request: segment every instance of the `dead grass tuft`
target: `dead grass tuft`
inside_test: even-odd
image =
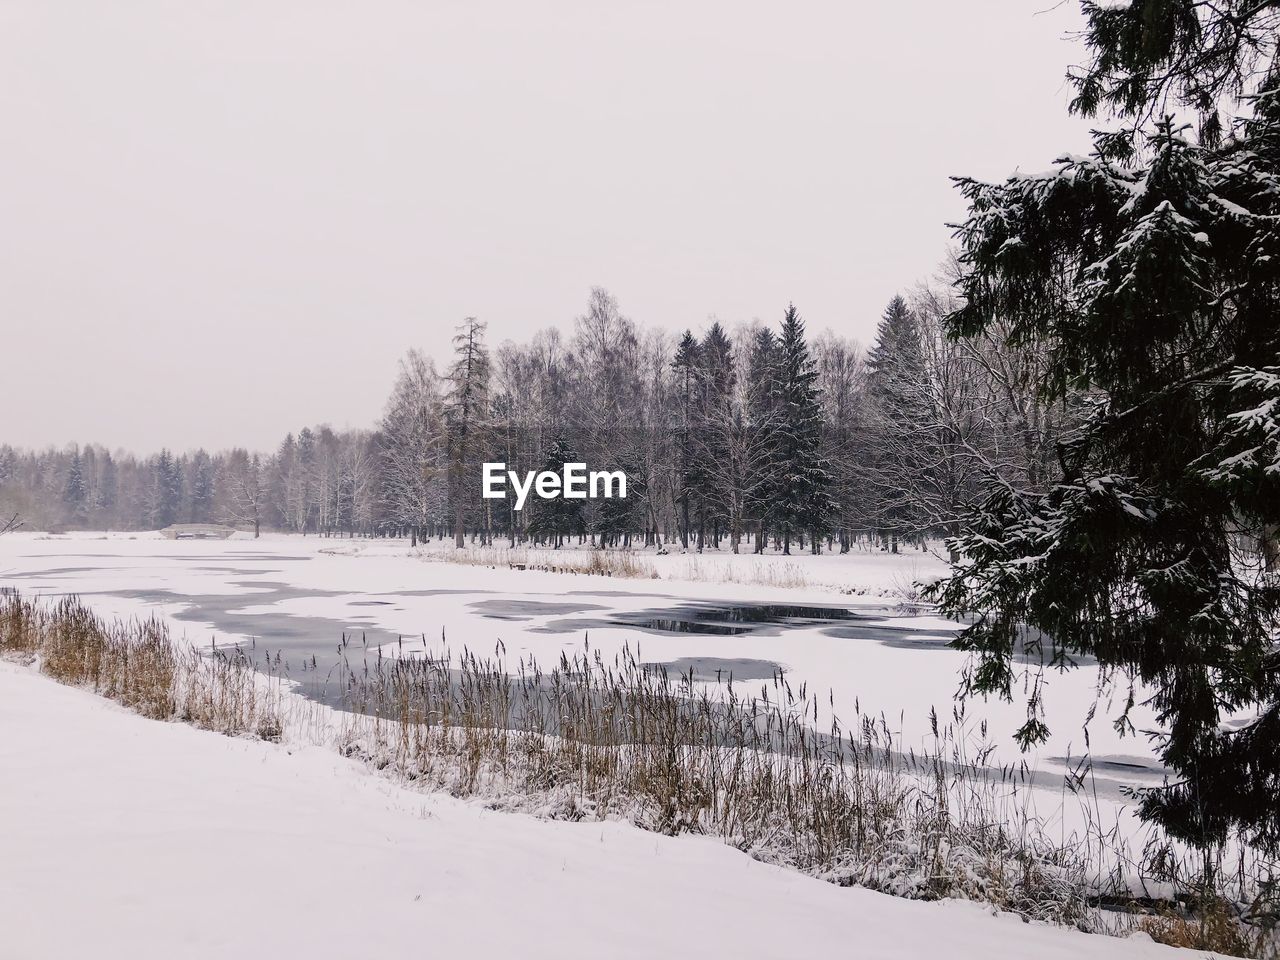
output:
[[[564,551],[498,547],[473,546],[430,553],[431,558],[466,565],[578,575],[606,576],[633,579],[659,579],[658,574],[653,564],[630,551],[598,549],[580,551],[572,550]]]
[[[1198,902],[1194,910],[1184,906],[1163,908],[1157,914],[1142,917],[1137,927],[1158,943],[1200,951],[1209,951],[1233,957],[1257,957],[1266,955],[1267,945],[1265,930],[1250,927],[1242,923],[1239,913],[1223,898],[1211,894]]]
[[[9,594],[0,598],[0,653],[39,663],[39,670],[62,683],[88,688],[153,720],[180,720],[225,734],[258,733],[268,739],[279,739],[278,685],[265,680],[240,653],[203,656],[192,648],[181,650],[172,642],[166,626],[158,620],[104,622],[77,598],[66,598],[50,607]]]

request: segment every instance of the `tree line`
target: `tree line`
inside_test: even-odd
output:
[[[965,342],[946,337],[943,322],[956,305],[946,277],[889,300],[870,350],[829,331],[811,337],[796,307],[787,307],[776,326],[757,321],[728,329],[718,321],[676,334],[635,324],[606,290],[594,288],[570,332],[548,327],[527,341],[488,345],[484,323],[471,317],[460,324],[441,366],[416,348],[403,357],[381,422],[364,431],[305,426],[270,451],[163,451],[141,458],[93,444],[37,451],[0,447],[0,512],[19,513],[28,527],[43,529],[153,529],[180,522],[215,522],[328,536],[397,536],[493,542],[758,551],[847,551],[860,540],[892,550],[953,529],[990,477],[1023,489],[1042,489],[1054,476],[1053,442],[1072,415],[1072,402],[1045,404],[1034,389],[1044,358],[992,335]],[[571,460],[628,474],[628,498],[594,501],[532,498],[520,512],[508,501],[481,498],[481,463],[500,460],[516,471],[554,469]]]

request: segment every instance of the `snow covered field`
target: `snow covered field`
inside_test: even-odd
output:
[[[754,861],[710,838],[658,836],[615,822],[547,822],[402,788],[320,748],[223,737],[179,724],[153,722],[11,663],[0,664],[0,948],[0,957],[27,960],[51,958],[354,957],[791,957],[797,954],[891,958],[1140,958],[1176,955],[1142,936],[1121,940],[1019,921],[972,904],[915,902],[833,885]]]
[[[553,823],[399,786],[322,746],[289,739],[282,745],[221,737],[178,725],[148,721],[13,664],[0,663],[0,769],[19,772],[0,781],[0,862],[17,868],[0,872],[0,958],[17,957],[207,955],[401,956],[424,945],[455,955],[640,956],[793,956],[798,930],[814,950],[886,957],[1155,956],[1167,948],[1015,922],[974,905],[917,903],[839,887],[757,862],[709,837],[662,837],[618,822]],[[882,713],[906,745],[927,746],[929,708],[948,718],[962,657],[943,646],[955,626],[899,601],[905,585],[943,570],[927,553],[775,558],[652,556],[659,579],[605,578],[450,563],[404,544],[289,537],[175,542],[148,535],[17,535],[0,539],[0,584],[33,595],[79,594],[104,616],[160,616],[192,644],[256,643],[258,654],[279,650],[299,691],[320,702],[342,632],[359,635],[345,656],[408,655],[469,647],[516,665],[524,657],[548,664],[585,643],[607,652],[638,646],[645,661],[693,671],[713,690],[730,673],[747,687],[780,669],[792,686],[831,691],[827,708],[844,717]],[[1085,822],[1079,800],[1062,789],[1062,760],[1093,693],[1091,668],[1053,680],[1060,739],[1027,761],[1040,769],[1034,812],[1067,833]],[[1141,754],[1101,764],[1090,819],[1136,831],[1118,790],[1155,766]],[[976,703],[963,724],[975,736],[984,722],[1006,761],[1018,759],[1007,740],[1020,712],[1005,705]],[[76,924],[52,922],[71,874],[96,893],[77,901]],[[763,606],[788,617],[725,619]],[[758,581],[795,580],[797,566],[810,586],[781,588]],[[331,709],[318,701],[305,708],[323,724]],[[721,572],[746,583],[699,580]],[[708,626],[744,632],[695,632]]]

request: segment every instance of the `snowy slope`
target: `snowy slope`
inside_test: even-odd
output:
[[[1183,955],[1145,940],[1116,940],[994,916],[972,904],[911,902],[857,889],[844,889],[753,861],[714,840],[660,837],[623,824],[545,822],[403,789],[328,751],[229,739],[180,725],[148,721],[82,691],[63,687],[22,667],[0,661],[0,959],[52,958],[349,957],[770,957],[983,958],[1174,957]]]

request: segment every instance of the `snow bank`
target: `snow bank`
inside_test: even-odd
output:
[[[24,958],[308,957],[588,957],[853,955],[884,958],[1132,958],[1176,956],[1145,939],[1115,940],[993,915],[973,904],[910,902],[858,889],[844,889],[751,860],[714,840],[652,835],[623,824],[546,822],[401,788],[326,750],[227,738],[181,725],[146,720],[84,692],[59,685],[11,663],[0,664],[0,865],[0,955]]]

